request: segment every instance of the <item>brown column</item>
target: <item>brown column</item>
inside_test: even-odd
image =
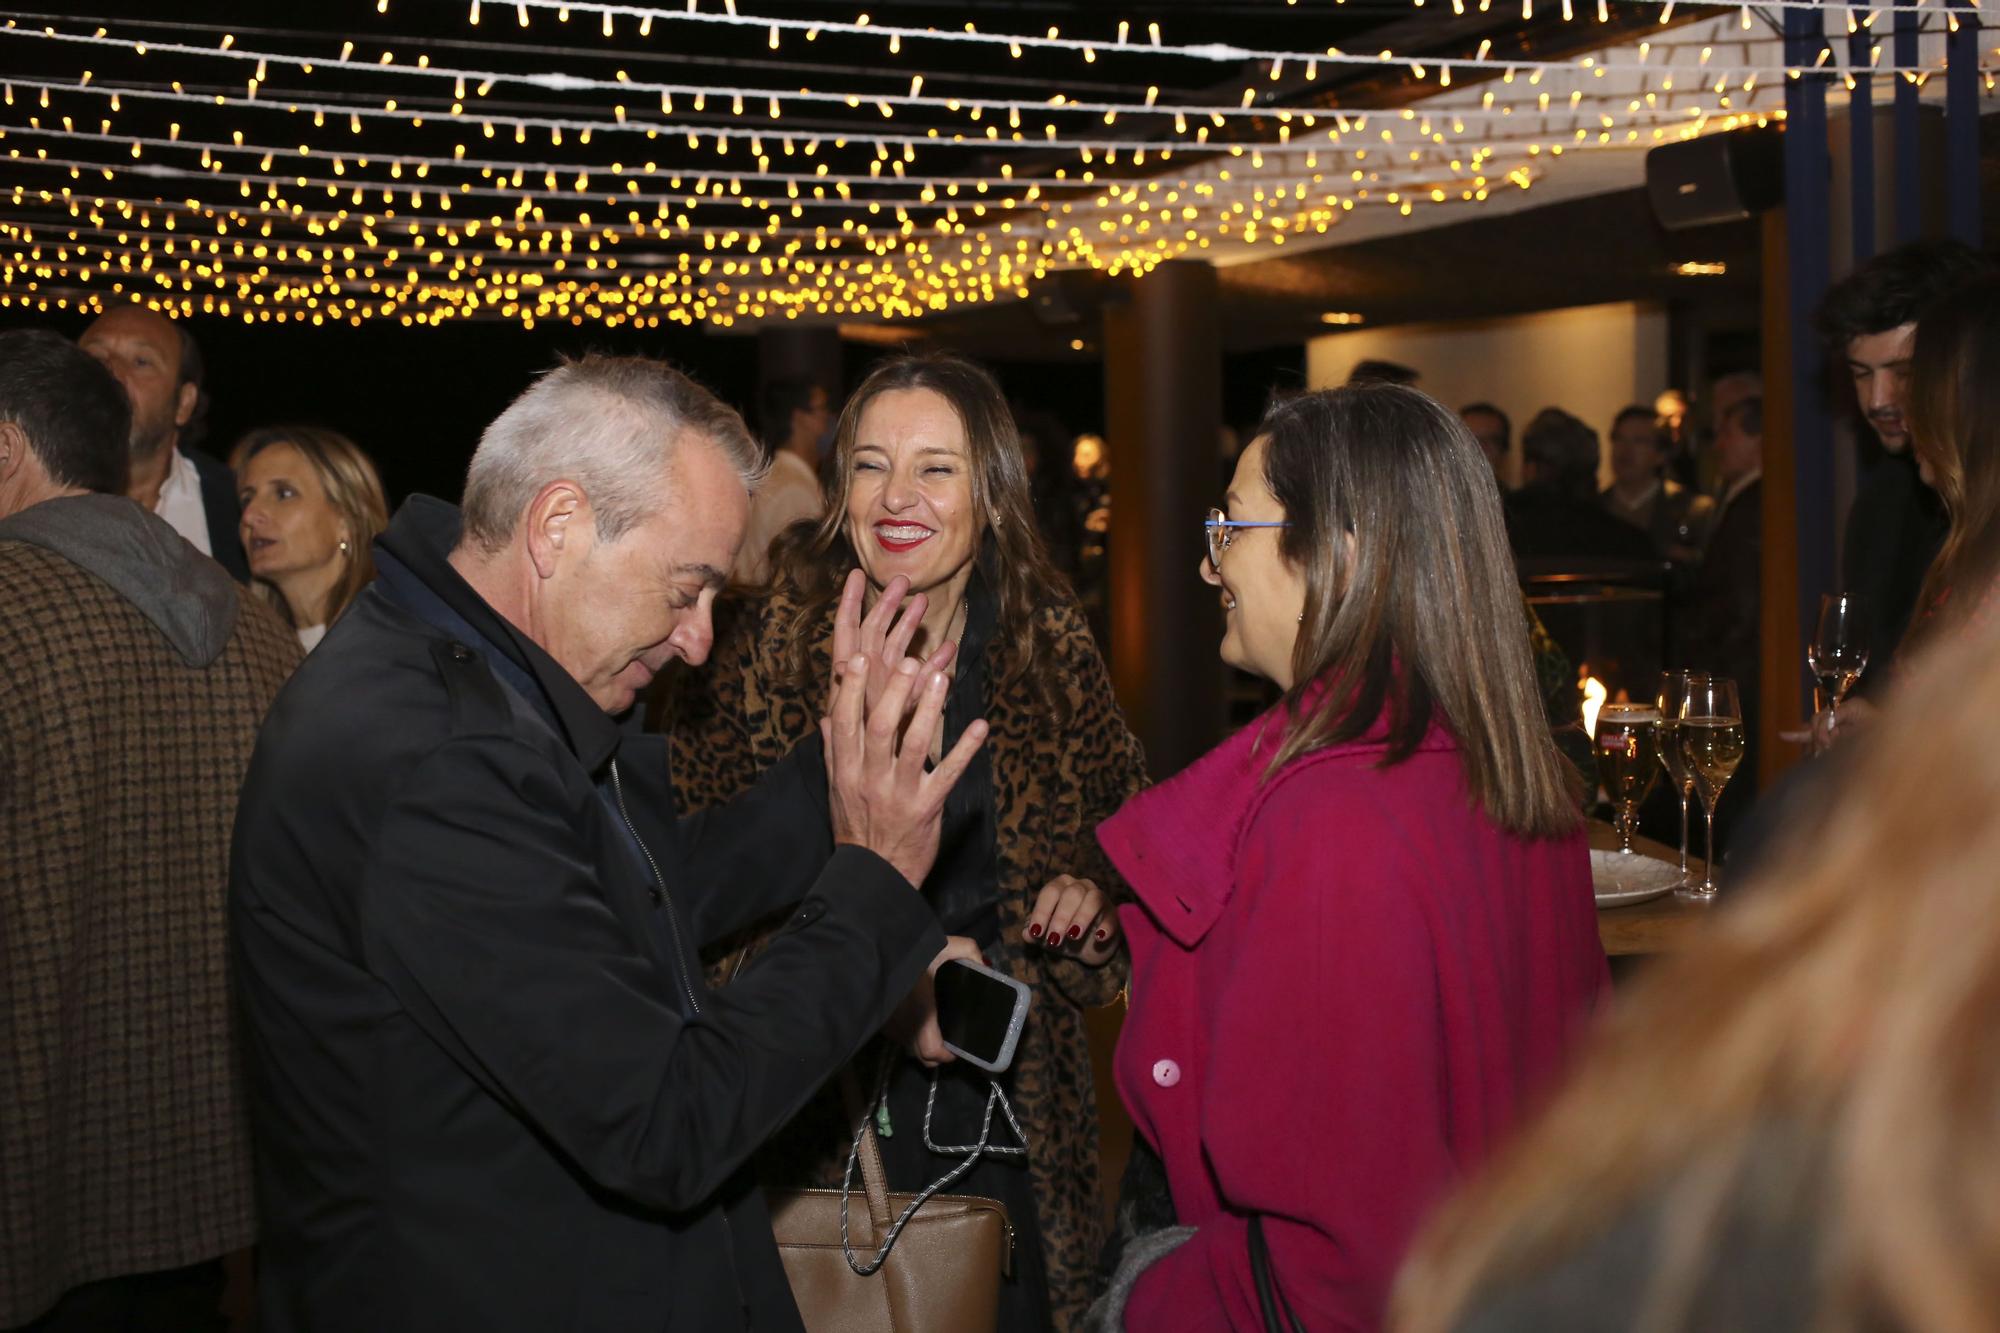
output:
[[[1218,596],[1197,574],[1203,551],[1202,518],[1224,490],[1218,446],[1221,424],[1221,357],[1217,274],[1206,262],[1169,261],[1129,287],[1129,299],[1103,309],[1108,444],[1111,467],[1110,607],[1112,671],[1116,692],[1158,778],[1180,770],[1220,740],[1223,727],[1223,669],[1217,655],[1222,626]]]
[[[1762,216],[1762,361],[1765,368],[1761,535],[1761,650],[1758,783],[1765,787],[1803,754],[1799,747],[1778,739],[1778,731],[1798,727],[1810,713],[1810,703],[1802,695],[1800,655],[1804,641],[1799,621],[1799,561],[1794,428],[1796,413],[1791,365],[1791,308],[1786,217],[1782,207]]]

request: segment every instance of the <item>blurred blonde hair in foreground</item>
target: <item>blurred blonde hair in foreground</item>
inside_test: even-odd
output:
[[[1456,1329],[1496,1295],[1569,1259],[1635,1210],[1657,1204],[1658,1231],[1637,1287],[1638,1331],[1691,1329],[1695,1296],[1716,1273],[1763,1258],[1730,1245],[1733,1220],[1786,1216],[1807,1262],[1798,1272],[1814,1316],[1799,1327],[1969,1333],[2000,1327],[2000,635],[1989,625],[1920,659],[1856,747],[1833,804],[1810,826],[1795,829],[1762,882],[1744,886],[1687,952],[1658,962],[1623,995],[1550,1107],[1466,1192],[1436,1215],[1399,1279],[1392,1325],[1402,1333]]]

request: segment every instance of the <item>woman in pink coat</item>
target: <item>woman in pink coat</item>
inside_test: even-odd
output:
[[[1224,511],[1211,512],[1202,577],[1218,588],[1227,619],[1222,658],[1285,689],[1279,706],[1174,779],[1132,799],[1098,834],[1139,900],[1121,911],[1133,958],[1131,1002],[1115,1061],[1118,1086],[1139,1130],[1163,1160],[1178,1226],[1128,1245],[1097,1327],[1185,1332],[1265,1328],[1252,1254],[1253,1222],[1267,1247],[1277,1328],[1376,1329],[1393,1275],[1424,1214],[1493,1148],[1558,1069],[1607,984],[1573,774],[1549,739],[1492,472],[1457,417],[1412,388],[1371,385],[1303,395],[1273,408],[1238,464]]]

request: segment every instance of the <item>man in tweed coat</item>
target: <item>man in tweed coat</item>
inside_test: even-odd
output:
[[[224,908],[235,800],[260,720],[297,659],[296,639],[270,613],[160,519],[125,497],[130,408],[118,382],[89,356],[51,332],[0,333],[0,848],[0,1328],[196,1330],[218,1326],[219,1257],[252,1239],[247,1140],[228,1011]]]

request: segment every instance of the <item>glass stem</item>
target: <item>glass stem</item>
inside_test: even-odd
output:
[[[1687,791],[1683,788],[1680,799],[1681,825],[1680,852],[1680,873],[1684,884],[1689,874],[1688,859],[1690,836],[1690,800]]]
[[[1715,891],[1713,876],[1714,843],[1713,838],[1713,819],[1714,805],[1712,801],[1704,800],[1706,823],[1705,854],[1703,891],[1706,895]]]

